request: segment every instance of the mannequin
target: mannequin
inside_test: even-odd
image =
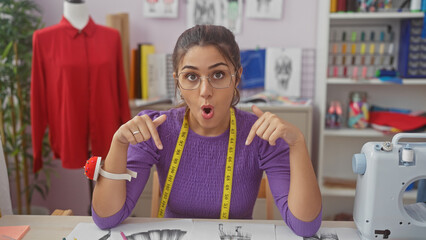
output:
[[[87,6],[84,0],[64,0],[64,16],[69,22],[72,26],[79,30],[82,30],[86,26],[89,21],[89,14]],[[89,179],[89,186],[90,202],[92,201],[93,183]],[[89,205],[89,215],[91,215],[91,211],[90,204]],[[89,154],[88,158],[89,156],[90,158],[90,152]],[[90,145],[90,141],[89,140],[89,145]],[[90,150],[90,146],[89,147],[89,152]]]
[[[90,155],[106,157],[113,136],[118,127],[129,120],[131,116],[129,105],[126,82],[123,65],[120,34],[117,30],[97,24],[90,17],[86,0],[62,0],[64,8],[61,20],[56,24],[35,31],[33,35],[33,51],[31,79],[31,118],[33,154],[33,171],[37,172],[43,167],[42,146],[45,133],[49,128],[49,142],[54,158],[62,161],[62,167],[68,169],[81,169]],[[105,120],[97,121],[98,116],[103,116]]]
[[[79,30],[82,30],[87,24],[89,20],[89,14],[88,9],[86,3],[82,0],[64,0],[64,17],[69,21],[72,26]]]

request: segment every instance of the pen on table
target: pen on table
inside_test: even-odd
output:
[[[120,232],[121,237],[122,235],[123,240],[127,240],[127,238],[123,232]]]

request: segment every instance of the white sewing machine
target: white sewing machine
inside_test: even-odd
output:
[[[417,203],[404,206],[402,199],[407,186],[416,181],[422,179],[426,179],[426,140],[423,142],[412,142],[408,143],[398,142],[402,138],[426,138],[426,133],[399,133],[394,136],[391,142],[367,142],[362,148],[361,153],[354,155],[352,161],[353,171],[358,174],[353,215],[356,226],[362,239],[426,239],[426,203]]]

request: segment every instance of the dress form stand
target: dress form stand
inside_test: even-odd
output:
[[[64,0],[64,17],[69,21],[71,25],[75,27],[76,29],[81,30],[86,26],[89,20],[89,12],[86,3],[82,0]]]
[[[84,0],[64,0],[63,10],[64,12],[64,16],[69,22],[72,26],[79,30],[82,30],[87,24],[89,20],[89,12],[86,4]],[[89,181],[89,191],[90,201],[88,209],[88,215],[91,216],[91,209],[92,195],[94,188],[93,183],[91,180],[87,180]],[[88,158],[88,160],[91,156],[91,148],[89,145]]]
[[[88,210],[88,215],[91,216],[92,216],[91,208],[92,198],[94,188],[93,181],[89,179],[88,178],[89,188],[89,194],[90,200]],[[88,160],[91,156],[92,158],[92,153],[90,148],[89,147],[88,156]]]

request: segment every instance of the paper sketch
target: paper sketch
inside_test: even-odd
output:
[[[301,87],[300,83],[301,81],[301,64],[302,49],[291,49],[271,48],[267,48],[266,53],[266,58],[265,63],[266,67],[265,82],[265,91],[274,91],[279,94],[283,96],[300,97]]]
[[[198,25],[206,24],[209,25],[220,25],[226,27],[235,33],[241,33],[242,9],[243,5],[242,0],[187,0],[187,27],[189,28]]]
[[[79,223],[67,237],[67,240],[81,239],[94,240],[92,239],[107,240],[122,240],[124,235],[129,240],[137,239],[152,240],[160,239],[181,240],[190,240],[193,227],[192,219],[183,219],[181,220],[176,220],[131,224],[121,224],[114,228],[106,230],[101,230],[93,223]]]
[[[207,24],[214,25],[221,25],[222,22],[220,18],[220,1],[210,0],[187,0],[187,24],[188,28],[197,25]]]
[[[222,11],[224,12],[223,17],[223,26],[227,27],[230,30],[235,34],[237,34],[241,32],[242,19],[243,0],[223,0],[221,1],[222,7]]]
[[[258,0],[254,1],[246,1],[246,14],[247,18],[255,18],[276,19],[281,19],[282,15],[283,5],[283,0]]]
[[[276,240],[340,240],[361,240],[357,232],[357,229],[353,228],[320,228],[318,232],[314,236],[310,237],[300,237],[293,233],[291,229],[287,226],[281,225],[276,225]]]
[[[143,13],[144,17],[153,18],[177,18],[178,16],[178,0],[144,0],[143,3]]]
[[[251,240],[251,234],[247,232],[243,232],[242,230],[242,226],[235,226],[235,230],[233,231],[225,231],[223,226],[223,222],[218,224],[219,228],[219,232],[220,240],[232,239],[245,240]]]
[[[323,233],[318,233],[311,237],[304,237],[303,240],[339,240],[339,238],[337,234],[332,232],[321,232]]]
[[[254,240],[275,239],[275,225],[271,224],[257,224],[242,222],[223,222],[219,221],[215,222],[199,221],[194,221],[194,230],[192,234],[192,239],[215,240],[229,240],[233,239],[238,240]]]
[[[127,236],[125,236],[127,240],[141,240],[139,239],[148,240],[158,240],[162,239],[173,240],[179,240],[183,239],[183,238],[187,232],[179,229],[159,229],[155,230],[152,230],[144,232],[135,233]]]

